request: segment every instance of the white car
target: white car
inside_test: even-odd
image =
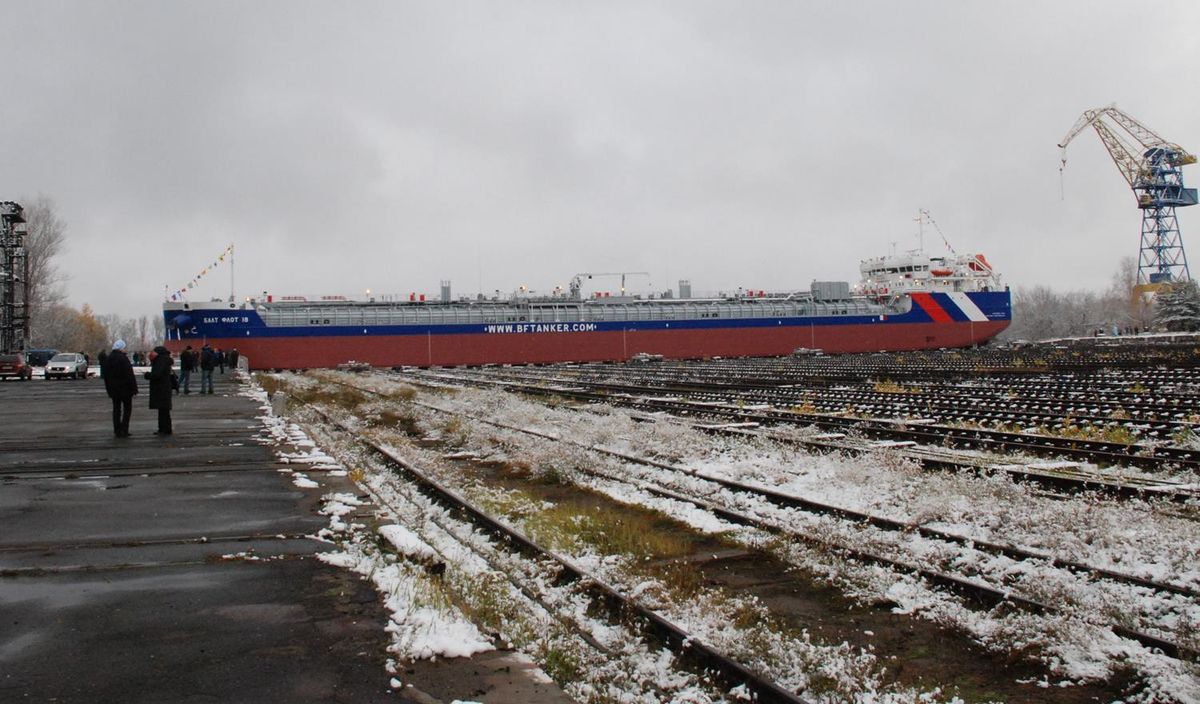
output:
[[[51,358],[45,367],[45,379],[58,378],[74,378],[79,379],[86,378],[88,373],[88,364],[84,355],[76,353],[60,353]]]

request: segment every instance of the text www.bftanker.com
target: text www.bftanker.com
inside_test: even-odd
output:
[[[596,331],[598,326],[594,323],[521,323],[515,324],[486,325],[484,329],[486,333],[536,333],[559,332],[589,332]]]

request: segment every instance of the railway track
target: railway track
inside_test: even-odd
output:
[[[1016,546],[981,541],[940,530],[829,504],[759,486],[744,483],[689,468],[501,422],[475,414],[410,399],[411,404],[438,413],[456,416],[511,432],[573,446],[622,461],[686,476],[720,487],[735,496],[751,496],[781,508],[830,517],[888,532],[912,535],[957,546],[960,550],[975,550],[1017,561],[1038,562],[1088,578],[1145,589],[1182,598],[1184,603],[1176,607],[1185,611],[1192,600],[1200,599],[1200,593],[1188,587],[1149,580]],[[1012,585],[990,584],[980,575],[951,574],[896,557],[836,544],[833,548],[853,560],[915,575],[932,584],[989,608],[1004,604],[1035,614],[1057,613],[1060,608],[1014,592]],[[826,535],[811,535],[791,527],[784,521],[756,516],[731,508],[737,501],[713,502],[711,489],[702,496],[666,489],[652,482],[632,479],[625,474],[585,468],[585,473],[611,481],[626,483],[662,497],[693,504],[726,520],[797,540],[822,549],[831,549],[830,537]],[[1196,660],[1197,653],[1164,637],[1130,628],[1117,623],[1110,623],[1105,626],[1118,636],[1130,639],[1175,658]],[[388,399],[387,395],[367,388],[343,382],[333,382],[363,394]]]
[[[678,414],[664,415],[667,411],[632,417],[654,423],[669,418],[707,433],[747,437],[754,436],[767,437],[773,441],[796,445],[815,452],[837,452],[857,457],[886,448],[928,469],[985,473],[1001,472],[1016,481],[1035,484],[1050,491],[1067,493],[1096,492],[1127,499],[1159,498],[1183,504],[1200,500],[1200,489],[1177,481],[1130,476],[1116,477],[1082,469],[1078,464],[1067,462],[1007,462],[998,456],[963,452],[940,446],[919,445],[913,441],[875,441],[855,439],[843,432],[831,432],[808,438],[765,434],[761,423],[741,420],[747,409],[740,407],[729,410],[727,419],[716,418],[714,422],[687,421],[699,415],[715,413],[711,405],[698,409],[683,408]],[[439,389],[440,384],[431,384],[426,377],[407,376],[406,381],[415,386],[432,386]],[[577,399],[585,403],[601,402],[622,405],[606,395],[603,399],[583,395]],[[483,388],[489,385],[466,383]],[[452,386],[457,382],[451,379],[448,385]]]
[[[832,384],[859,381],[866,378],[940,381],[999,376],[1013,382],[1044,377],[1049,373],[1063,377],[1105,373],[1114,370],[1139,376],[1165,369],[1185,371],[1194,378],[1200,366],[1196,351],[1200,343],[1200,335],[1179,335],[1176,339],[1126,338],[1046,343],[1024,348],[987,347],[967,350],[949,350],[826,356],[795,356],[787,358],[729,359],[698,360],[680,363],[727,370],[744,379],[757,379],[772,383]]]
[[[1005,373],[967,375],[928,365],[920,375],[906,374],[902,369],[863,362],[861,355],[816,365],[809,360],[779,359],[746,359],[628,365],[587,364],[555,367],[557,375],[590,383],[608,382],[719,393],[727,397],[771,403],[779,407],[809,405],[826,412],[849,412],[896,417],[922,417],[1003,427],[1035,425],[1084,427],[1089,433],[1118,435],[1134,439],[1161,441],[1195,429],[1200,420],[1200,370],[1193,368],[1103,370],[1065,373],[1042,369],[1036,376]],[[840,370],[830,378],[821,376],[831,364]],[[522,370],[508,369],[507,373],[520,374]]]
[[[436,480],[430,472],[413,464],[390,449],[363,437],[353,428],[314,406],[309,406],[328,424],[338,429],[415,485],[420,492],[439,506],[493,538],[495,544],[519,554],[525,559],[553,565],[558,574],[557,583],[574,585],[588,597],[594,607],[608,614],[614,625],[634,624],[642,636],[648,636],[674,652],[679,661],[707,682],[716,683],[726,691],[740,686],[758,702],[785,704],[808,704],[805,700],[719,651],[639,602],[579,567],[569,560],[538,544],[519,531],[470,502],[464,496]],[[602,647],[585,631],[580,629],[581,637],[595,647]],[[525,594],[536,598],[534,590],[524,587]],[[552,609],[553,605],[543,601],[541,606]]]
[[[533,372],[515,372],[511,370],[469,370],[455,369],[405,372],[410,378],[438,379],[454,383],[496,387],[530,395],[564,397],[587,403],[605,403],[654,412],[662,412],[691,417],[708,417],[727,422],[751,422],[766,426],[792,425],[811,426],[842,433],[855,433],[870,438],[956,448],[1025,453],[1036,456],[1069,459],[1101,465],[1126,465],[1157,471],[1169,466],[1200,471],[1200,451],[1181,448],[1154,447],[975,428],[963,428],[932,423],[925,419],[888,420],[807,412],[789,407],[780,408],[767,404],[744,404],[702,391],[693,393],[675,388],[604,382],[588,382],[552,375],[538,376]],[[1173,492],[1168,481],[1157,486],[1183,501],[1195,498],[1193,491]],[[1139,486],[1130,485],[1116,491],[1136,494],[1155,488],[1153,483],[1146,482]],[[1090,487],[1070,476],[1061,476],[1062,486],[1075,484],[1083,488],[1099,488],[1104,482],[1097,482]]]

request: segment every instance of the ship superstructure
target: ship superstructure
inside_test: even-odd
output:
[[[916,291],[935,292],[983,292],[1000,290],[1003,283],[983,254],[955,254],[936,256],[918,250],[865,260],[860,265],[861,280],[856,290],[866,295],[884,297]]]

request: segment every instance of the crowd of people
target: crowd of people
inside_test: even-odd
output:
[[[159,345],[142,357],[140,352],[125,353],[126,343],[122,340],[115,340],[111,350],[99,354],[100,372],[113,405],[113,424],[115,437],[121,438],[130,437],[129,424],[132,408],[132,398],[140,392],[134,366],[150,366],[143,376],[149,383],[149,408],[158,412],[158,428],[155,435],[169,435],[173,433],[171,414],[174,395],[191,393],[190,382],[193,372],[200,371],[200,394],[214,394],[214,371],[224,375],[227,366],[236,370],[240,356],[236,348],[228,353],[205,344],[198,352],[188,345],[180,354],[179,374],[175,374],[173,357],[166,347]]]
[[[239,354],[236,349],[226,352],[218,348],[210,348],[206,344],[203,348],[208,349],[217,356],[217,367],[223,371],[224,367],[236,368]],[[151,351],[125,351],[125,355],[134,367],[147,367],[152,366],[152,360],[155,353]],[[98,365],[103,376],[105,360],[109,354],[109,350],[101,350],[96,357]],[[90,363],[91,355],[84,354]],[[193,350],[189,345],[186,350]],[[183,361],[181,356],[180,361]]]

